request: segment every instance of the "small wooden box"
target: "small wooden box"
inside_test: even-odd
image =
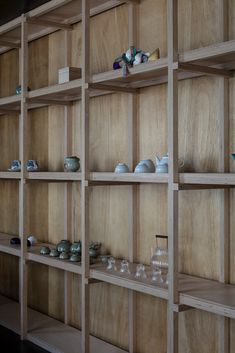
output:
[[[72,80],[78,79],[81,78],[81,68],[71,67],[65,67],[58,70],[58,83],[60,84],[68,82]]]

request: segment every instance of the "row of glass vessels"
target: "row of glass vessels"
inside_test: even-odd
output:
[[[167,236],[161,235],[156,235],[156,248],[152,251],[151,262],[151,270],[150,274],[146,272],[146,268],[145,268],[144,264],[140,264],[136,265],[135,278],[144,280],[150,278],[152,282],[159,283],[159,284],[164,283],[168,284],[168,240]],[[122,260],[120,263],[120,267],[119,270],[116,261],[112,256],[108,260],[107,271],[118,271],[122,274],[132,275],[131,274],[129,263],[127,260]],[[160,239],[165,242],[165,246],[159,245],[159,241]]]

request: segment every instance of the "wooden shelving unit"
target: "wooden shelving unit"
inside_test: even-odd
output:
[[[128,2],[129,26],[128,40],[131,46],[135,41],[135,11],[139,1],[104,0],[90,8],[89,1],[61,0],[53,0],[40,7],[0,27],[0,54],[12,48],[20,48],[20,71],[22,94],[0,98],[0,115],[19,113],[20,137],[19,150],[20,159],[24,166],[28,156],[27,133],[29,122],[29,110],[52,105],[63,105],[67,133],[71,129],[69,109],[73,102],[81,100],[81,163],[81,172],[75,173],[44,171],[29,173],[24,169],[17,173],[0,171],[0,179],[19,180],[19,235],[22,240],[22,247],[10,246],[11,235],[0,234],[0,252],[19,257],[20,268],[20,304],[0,296],[0,324],[5,326],[21,334],[22,339],[26,338],[51,352],[72,353],[77,351],[77,347],[84,353],[96,352],[109,353],[120,353],[125,351],[96,338],[90,336],[89,321],[90,306],[89,299],[90,286],[94,283],[103,282],[129,289],[129,353],[135,353],[135,291],[166,300],[168,305],[167,344],[167,353],[174,353],[178,352],[178,316],[180,312],[194,308],[220,315],[227,318],[235,319],[235,286],[227,283],[226,255],[228,238],[226,213],[228,196],[225,189],[222,213],[224,227],[221,232],[221,243],[225,244],[222,248],[220,282],[178,273],[178,227],[178,216],[179,192],[184,189],[235,188],[235,174],[228,172],[226,156],[228,127],[226,120],[226,103],[221,120],[221,134],[220,173],[179,173],[178,165],[178,84],[180,80],[207,75],[223,76],[225,81],[234,75],[235,65],[235,40],[226,41],[201,48],[178,53],[177,0],[168,0],[168,56],[157,61],[149,62],[130,69],[130,74],[124,78],[120,70],[91,74],[90,65],[90,17]],[[136,96],[142,88],[168,83],[168,149],[170,158],[169,174],[144,173],[138,174],[134,173],[118,174],[111,172],[97,172],[89,169],[89,108],[90,98],[117,92],[129,94],[130,100],[128,118],[131,133],[129,158],[133,167],[136,161],[135,128]],[[41,182],[64,182],[66,192],[65,209],[68,225],[71,219],[71,215],[66,203],[71,199],[71,182],[79,182],[81,190],[81,238],[83,246],[82,263],[74,263],[40,255],[40,244],[27,249],[26,216],[27,185],[30,181]],[[108,272],[102,264],[89,265],[89,198],[90,188],[99,185],[132,185],[132,212],[133,220],[129,256],[132,274],[124,277],[118,272]],[[169,262],[169,285],[156,285],[149,279],[141,281],[134,278],[136,250],[135,225],[136,189],[137,184],[165,184],[168,189],[168,226]],[[65,32],[65,39],[72,25],[82,21],[82,78],[63,84],[57,84],[33,90],[28,92],[28,43],[60,29]],[[82,306],[80,331],[29,308],[27,300],[28,285],[27,280],[27,268],[30,261],[65,271],[65,282],[68,283],[68,272],[81,276]],[[65,137],[65,152],[72,151],[68,133]],[[226,345],[227,335],[219,337],[221,345]],[[65,47],[67,51],[71,49],[67,40]],[[224,320],[222,326],[225,332],[227,326]],[[13,41],[4,39],[5,35]],[[151,273],[148,266],[146,272]]]

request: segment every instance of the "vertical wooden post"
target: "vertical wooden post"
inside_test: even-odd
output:
[[[89,187],[88,183],[89,171],[89,93],[90,71],[90,0],[82,0],[82,151],[81,158],[82,156],[81,164],[82,168],[81,195],[81,208],[82,212],[81,217],[82,247],[82,353],[89,353],[90,349],[89,324],[90,317],[89,312]]]
[[[178,316],[173,307],[174,303],[178,303],[178,196],[178,192],[174,186],[179,182],[178,165],[178,81],[177,72],[174,68],[173,64],[178,61],[178,0],[168,0],[168,141],[169,163],[168,203],[168,240],[169,262],[169,280],[168,291],[169,297],[168,304],[167,327],[168,327],[167,348],[168,353],[178,353]]]
[[[64,230],[65,238],[72,241],[72,183],[65,183],[64,188],[64,206],[65,228]],[[64,148],[64,156],[72,155],[72,114],[70,106],[64,106],[64,139],[65,143]],[[64,271],[64,276],[64,320],[65,324],[69,324],[71,317],[71,289],[72,273]],[[64,50],[65,56],[64,61],[65,67],[71,65],[71,32],[65,29],[64,34]]]
[[[219,168],[219,172],[229,172],[229,97],[229,78],[218,78],[219,82],[220,102],[220,145]],[[229,283],[229,212],[230,206],[229,208],[230,191],[225,189],[221,191],[220,216],[220,267],[219,280],[223,283]],[[230,322],[229,318],[219,316],[219,353],[229,353],[230,349]],[[220,22],[219,27],[221,30],[221,36],[220,40],[224,41],[228,40],[228,0],[220,0]]]
[[[128,153],[128,165],[132,170],[137,160],[137,94],[130,94],[128,98],[128,136],[129,140]],[[138,227],[137,223],[138,207],[138,186],[132,186],[132,191],[129,196],[130,223],[129,228],[129,261],[132,262],[136,261],[137,243],[137,237]],[[129,333],[129,353],[136,353],[136,294],[133,290],[129,290],[128,295],[128,311]],[[137,4],[130,2],[128,5],[128,35],[129,47],[133,46],[137,46]]]
[[[19,235],[21,239],[21,248],[20,271],[20,304],[21,330],[21,339],[25,339],[27,334],[27,265],[25,260],[27,251],[27,237],[25,228],[26,206],[26,179],[27,143],[27,122],[28,108],[26,103],[28,82],[28,26],[26,21],[26,17],[22,14],[21,29],[21,42],[20,61],[21,95],[21,103],[20,126],[19,154],[22,166],[21,169],[21,176],[19,188]]]

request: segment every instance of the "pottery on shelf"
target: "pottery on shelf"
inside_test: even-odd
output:
[[[81,257],[80,254],[76,253],[75,253],[71,254],[71,255],[69,259],[71,262],[80,262],[81,261]]]
[[[59,259],[63,260],[67,260],[71,257],[70,256],[68,252],[61,252],[59,256]]]
[[[150,172],[148,166],[144,163],[140,164],[139,162],[135,168],[134,172],[137,173],[148,173]]]
[[[21,164],[20,160],[13,160],[11,163],[10,168],[8,168],[8,171],[17,172],[21,171]]]
[[[51,249],[50,254],[48,254],[52,257],[59,257],[60,253],[56,250],[58,249]]]
[[[64,160],[64,168],[65,172],[75,172],[79,170],[80,168],[80,159],[78,157],[74,156],[69,156],[71,157],[65,157]]]
[[[73,254],[74,252],[74,254],[78,253],[76,254],[81,254],[81,241],[76,241],[74,242],[73,242],[70,248],[70,252]]]
[[[89,248],[89,254],[91,258],[97,258],[99,254],[101,246],[101,243],[97,242],[91,242]]]
[[[38,171],[39,168],[38,164],[36,160],[28,160],[27,163],[26,167],[28,172],[31,172]]]
[[[108,261],[111,257],[111,255],[99,255],[99,258],[103,264],[108,264]]]
[[[144,159],[146,160],[141,160],[139,163],[139,165],[146,164],[148,168],[150,173],[154,173],[155,171],[155,166],[152,160],[150,159]]]
[[[15,91],[16,95],[21,95],[21,90],[22,92],[21,85],[17,85]],[[30,89],[31,88],[27,87],[27,90],[30,91]]]
[[[14,237],[10,239],[10,244],[13,245],[20,245],[21,243],[21,239],[18,237]],[[30,241],[27,239],[27,246],[30,247],[31,245]]]
[[[33,245],[37,244],[37,238],[33,235],[29,235],[28,237],[28,241],[32,244],[30,245]]]
[[[62,240],[57,244],[56,249],[59,253],[65,252],[69,253],[71,245],[71,244],[69,240]]]
[[[231,153],[232,158],[235,160],[235,153]]]
[[[167,153],[166,155],[161,158],[160,159],[157,155],[156,158],[156,173],[168,173],[168,171],[169,157]],[[183,159],[179,159],[178,164],[179,162],[179,168],[182,168],[184,165],[184,161]]]
[[[124,163],[118,163],[115,168],[114,172],[117,173],[128,173],[129,171],[129,170],[128,166]]]
[[[50,253],[50,248],[46,246],[42,246],[40,250],[40,254],[43,255],[49,255]]]

